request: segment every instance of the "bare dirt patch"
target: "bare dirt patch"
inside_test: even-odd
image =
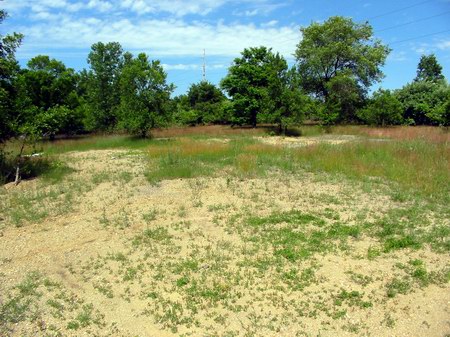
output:
[[[289,147],[301,147],[320,144],[325,144],[338,145],[356,141],[362,138],[357,136],[351,135],[323,135],[325,136],[309,137],[283,137],[279,136],[263,137],[257,137],[258,140],[265,144],[274,145],[279,145]]]

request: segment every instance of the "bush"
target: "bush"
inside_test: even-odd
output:
[[[450,87],[444,80],[436,82],[426,81],[415,82],[408,84],[401,89],[396,91],[395,95],[402,104],[404,113],[403,116],[406,119],[412,119],[416,125],[433,124],[440,124],[441,113],[438,109],[442,109],[446,101],[450,100]]]
[[[358,116],[366,123],[372,125],[378,125],[380,126],[401,124],[403,120],[402,115],[402,106],[399,100],[388,90],[383,90],[381,89],[373,94],[373,98],[371,99],[366,107],[358,112]]]

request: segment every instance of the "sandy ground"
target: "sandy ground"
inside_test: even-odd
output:
[[[222,177],[164,181],[156,185],[149,184],[143,175],[147,164],[144,154],[138,151],[106,151],[70,152],[62,158],[75,170],[64,182],[68,188],[79,187],[68,203],[58,203],[60,196],[48,204],[48,216],[36,222],[27,222],[21,228],[10,225],[8,216],[1,216],[0,235],[0,304],[5,304],[28,273],[36,271],[60,284],[60,293],[76,297],[80,304],[71,312],[69,302],[42,286],[36,317],[3,326],[4,335],[16,336],[268,336],[450,336],[450,285],[444,282],[422,286],[414,283],[406,293],[390,298],[386,296],[386,288],[390,281],[406,277],[405,267],[412,259],[421,259],[430,271],[439,272],[450,266],[450,257],[427,249],[394,251],[371,260],[366,258],[368,249],[377,245],[375,238],[364,236],[346,242],[349,248],[315,255],[309,259],[277,266],[276,261],[261,270],[255,267],[256,263],[272,256],[270,249],[248,240],[249,234],[243,226],[243,219],[250,216],[267,216],[275,212],[286,212],[293,209],[327,218],[328,213],[349,226],[358,225],[362,214],[367,222],[398,206],[389,196],[357,184],[303,172],[290,176],[275,173],[271,178],[245,179]],[[3,189],[0,197],[13,208],[18,195],[56,188],[38,180],[22,182],[18,187]],[[77,319],[82,303],[92,303],[99,320],[75,329],[68,329],[69,322]],[[279,279],[293,269],[300,271],[314,269],[314,277],[299,290],[289,281]],[[315,144],[318,140],[311,138],[299,141],[293,138],[263,137],[259,141],[270,144],[300,146]],[[140,246],[132,242],[146,230],[154,231],[167,228],[166,237]],[[48,308],[51,299],[57,299],[65,303],[65,313],[61,318]],[[340,301],[337,296],[342,290],[359,292],[353,298]],[[356,140],[350,137],[324,139],[326,143],[336,144]],[[182,268],[190,259],[198,263],[188,271]],[[190,283],[183,285],[184,275]]]

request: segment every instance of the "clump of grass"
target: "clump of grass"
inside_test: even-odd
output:
[[[144,230],[141,234],[137,235],[133,240],[133,245],[136,246],[146,245],[150,245],[154,242],[157,242],[165,244],[171,243],[170,242],[172,238],[167,229],[163,227],[157,227],[159,228],[152,229],[148,229]]]
[[[183,139],[173,144],[166,144],[150,147],[147,151],[153,168],[146,172],[146,177],[152,182],[157,182],[164,179],[191,178],[213,174],[221,165],[224,160],[230,152],[230,147],[226,144],[208,144],[187,139]]]
[[[349,226],[338,223],[334,223],[329,225],[323,220],[313,215],[303,213],[296,210],[293,210],[288,212],[274,213],[266,217],[249,217],[244,222],[247,226],[247,240],[262,244],[271,244],[274,256],[283,258],[291,262],[311,257],[314,253],[323,253],[335,249],[336,245],[336,240],[340,240],[344,242],[350,237],[355,237],[359,236],[361,229],[356,226]]]
[[[364,226],[368,233],[378,239],[381,245],[381,251],[374,251],[372,247],[368,255],[378,254],[382,252],[388,253],[395,250],[404,249],[411,249],[415,250],[419,249],[424,245],[428,245],[434,250],[440,252],[446,252],[450,251],[450,230],[445,222],[440,221],[435,224],[431,223],[423,206],[419,203],[415,203],[405,208],[395,208],[390,210],[378,220]]]
[[[431,198],[439,198],[445,201],[450,200],[450,172],[448,168],[450,164],[450,152],[445,143],[432,143],[421,140],[408,141],[373,142],[369,141],[359,142],[337,146],[324,144],[301,148],[295,150],[295,159],[301,167],[314,171],[318,170],[334,174],[338,173],[348,177],[362,180],[368,177],[377,177],[389,181],[397,183],[399,188]]]
[[[418,259],[413,259],[408,262],[408,264],[404,264],[398,263],[397,266],[403,275],[400,277],[398,276],[391,280],[386,286],[386,293],[389,298],[392,298],[399,294],[406,294],[412,291],[415,286],[421,288],[426,287],[431,284],[436,284],[438,285],[448,283],[450,280],[450,271],[448,267],[430,272],[428,271],[424,262]]]

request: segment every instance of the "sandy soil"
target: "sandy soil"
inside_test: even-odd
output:
[[[245,179],[222,177],[164,181],[157,185],[150,185],[143,175],[148,164],[143,152],[109,151],[68,152],[63,158],[75,171],[65,179],[65,187],[79,187],[68,203],[58,203],[61,195],[48,204],[48,216],[36,222],[30,221],[17,229],[5,215],[0,230],[0,304],[5,303],[17,285],[32,271],[37,271],[60,284],[61,293],[72,294],[82,303],[92,303],[99,320],[77,329],[68,329],[69,322],[76,319],[81,306],[58,318],[48,307],[49,300],[58,297],[45,287],[39,288],[42,294],[37,301],[39,308],[36,318],[10,324],[3,330],[6,335],[17,336],[94,336],[419,336],[448,336],[450,332],[450,286],[446,282],[421,286],[414,282],[407,292],[391,298],[386,295],[386,287],[393,279],[406,277],[408,261],[419,258],[429,270],[438,272],[450,266],[450,257],[427,249],[398,251],[367,259],[368,248],[378,246],[375,238],[366,235],[346,241],[347,249],[315,254],[310,259],[277,265],[270,248],[256,245],[243,223],[248,216],[264,217],[276,212],[286,212],[294,209],[330,220],[336,219],[350,226],[359,225],[362,213],[366,222],[376,218],[393,208],[400,206],[378,190],[370,191],[358,184],[303,172],[290,176],[274,173],[272,177],[264,179]],[[14,207],[17,195],[56,188],[39,180],[22,182],[18,187],[3,189],[0,197]],[[315,276],[299,290],[288,280],[279,279],[294,269],[300,273],[310,267]],[[303,146],[318,143],[314,137],[300,140],[293,138],[261,137],[263,143],[290,146]],[[140,245],[132,244],[146,230],[154,231],[166,228],[165,237]],[[355,136],[321,139],[331,145],[354,141]],[[342,290],[359,292],[352,298],[339,300],[338,295]],[[188,271],[182,268],[190,259],[198,263]],[[272,261],[268,266],[259,268],[256,263],[265,259]],[[184,275],[190,283],[183,285]]]

